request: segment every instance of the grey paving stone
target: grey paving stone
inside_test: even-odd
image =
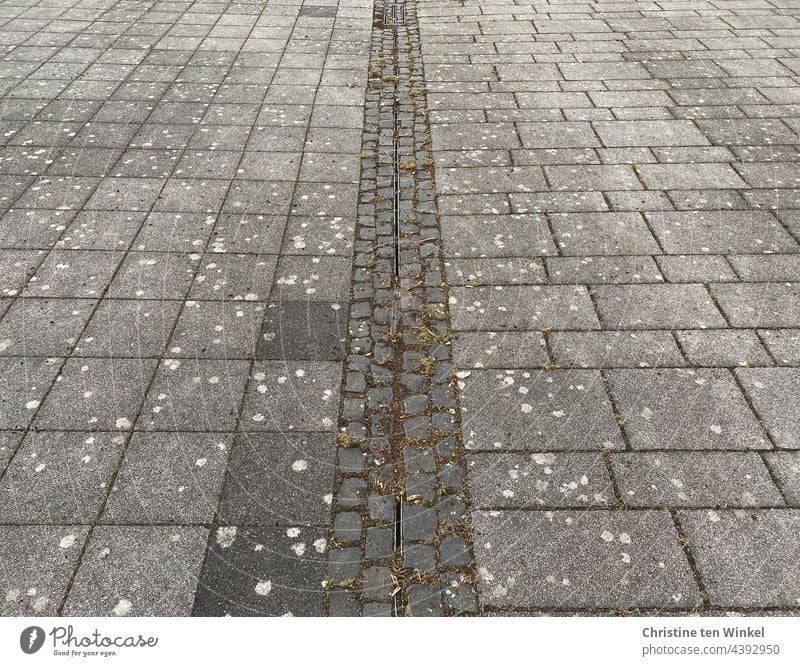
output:
[[[473,514],[479,589],[484,604],[504,609],[517,608],[652,608],[657,610],[694,608],[700,605],[700,597],[687,560],[677,540],[677,532],[667,511],[634,512],[630,511],[568,511],[540,512],[501,511],[493,512],[478,511]]]
[[[212,616],[321,615],[323,608],[323,582],[326,578],[326,541],[324,531],[304,527],[276,528],[251,528],[225,526],[216,528],[198,586],[193,615],[200,616]]]
[[[201,262],[189,293],[189,298],[198,300],[255,301],[266,301],[274,277],[277,257],[270,255],[230,254],[207,255]]]
[[[736,274],[723,256],[711,255],[661,255],[655,259],[663,275],[669,282],[682,283],[702,283],[738,281]]]
[[[575,286],[507,286],[503,287],[453,288],[450,293],[450,307],[453,329],[460,330],[534,330],[570,328],[597,329],[599,325],[585,287]]]
[[[97,298],[103,294],[124,256],[122,252],[53,250],[39,267],[23,291],[24,296],[42,296],[52,298]]]
[[[622,453],[611,455],[614,474],[624,503],[629,506],[646,507],[737,507],[782,506],[784,503],[760,456],[754,452],[648,452]]]
[[[168,300],[185,298],[197,266],[197,261],[190,255],[161,252],[132,252],[127,254],[108,290],[108,294],[111,298]]]
[[[552,257],[544,258],[551,283],[558,284],[613,284],[636,283],[659,283],[665,281],[652,257],[648,256],[583,256],[581,257]]]
[[[112,476],[117,467],[125,439],[124,435],[109,433],[71,432],[30,432],[23,441],[0,484],[0,496],[4,497],[0,509],[0,521],[8,523],[68,523],[88,524],[95,520],[107,493]]]
[[[87,299],[19,299],[12,304],[0,323],[0,354],[22,356],[65,356],[77,340],[90,316],[96,301]]]
[[[765,424],[778,447],[791,449],[800,448],[800,368],[753,368],[751,369],[736,369],[736,375],[752,402],[756,411]]]
[[[726,370],[710,369],[651,369],[647,370],[611,370],[607,372],[612,395],[620,411],[631,446],[635,449],[770,449],[770,444],[730,373]]]
[[[503,371],[474,371],[461,381],[462,418],[465,446],[473,450],[517,449],[552,450],[597,450],[623,447],[622,440],[598,371],[541,371],[507,370]]]
[[[141,227],[144,216],[142,213],[99,211],[81,211],[75,218],[54,246],[61,249],[76,250],[127,250],[132,240]]]
[[[470,497],[475,508],[542,507],[580,507],[612,505],[614,500],[614,494],[602,454],[598,453],[542,453],[520,454],[513,453],[495,454],[472,454],[467,457]]]
[[[110,494],[101,522],[114,524],[189,523],[209,523],[214,516],[218,503],[231,444],[227,436],[202,433],[177,433],[134,433]]]
[[[74,616],[138,616],[142,615],[187,616],[190,612],[208,538],[208,530],[201,527],[135,527],[99,526],[94,529],[64,609],[64,614]]]
[[[164,351],[171,331],[181,306],[180,301],[131,300],[103,299],[99,304],[76,346],[74,352],[76,356],[152,358],[157,357]]]
[[[249,370],[249,362],[242,360],[212,360],[167,358],[160,363],[135,427],[142,430],[193,431],[233,431],[244,392]]]
[[[712,291],[725,315],[734,327],[746,327],[783,328],[800,326],[800,283],[761,283],[757,284],[722,284],[712,286]]]
[[[550,220],[562,254],[583,256],[592,255],[659,254],[660,250],[648,229],[641,215],[637,213],[601,213],[595,214],[576,213],[570,214],[551,215]]]
[[[156,364],[156,360],[138,359],[76,359],[65,361],[50,392],[38,412],[33,424],[35,428],[50,429],[122,431],[131,429],[134,422]]]
[[[55,241],[75,214],[74,211],[62,210],[18,209],[9,211],[0,215],[0,246],[7,248],[25,249],[30,248],[51,248]]]
[[[786,500],[788,505],[792,507],[800,507],[800,454],[796,452],[776,452],[764,453],[764,459],[772,475]]]
[[[263,327],[260,331],[256,356],[265,359],[338,360],[344,357],[347,332],[347,307],[337,303],[320,303],[308,301],[284,301],[277,304],[270,304],[267,308]]]
[[[800,254],[794,255],[774,255],[741,255],[729,257],[730,263],[744,282],[769,282],[800,281]]]
[[[693,122],[686,120],[634,120],[628,121],[617,120],[613,121],[593,121],[592,126],[599,136],[605,146],[613,147],[618,146],[646,146],[650,147],[665,146],[680,146],[709,145],[709,141]]]
[[[245,302],[191,301],[186,303],[177,322],[169,344],[169,354],[182,357],[228,359],[248,359],[253,358],[264,312],[263,304]]]
[[[89,528],[77,526],[0,526],[0,586],[4,591],[0,605],[3,616],[55,616],[64,596],[73,572],[77,565]]]
[[[646,329],[723,327],[725,322],[708,293],[702,285],[695,284],[683,285],[663,284],[655,285],[621,285],[617,286],[603,285],[595,287],[595,297],[600,314],[606,327],[614,329]]]
[[[529,284],[540,284],[548,282],[542,261],[538,258],[525,259],[515,258],[483,258],[469,259],[451,258],[445,261],[446,281],[449,286],[455,286],[468,285],[472,286],[485,285]]]
[[[234,446],[220,509],[220,520],[232,524],[264,524],[285,525],[310,524],[325,525],[330,522],[331,491],[334,476],[336,443],[333,435],[325,433],[298,433],[294,434],[274,433],[250,434],[237,436]]]
[[[800,330],[794,329],[780,329],[776,330],[758,330],[759,336],[767,349],[775,359],[778,365],[796,366],[800,364]]]
[[[292,256],[284,256],[279,260],[276,272],[276,283],[272,298],[277,301],[296,301],[305,300],[329,303],[334,302],[346,302],[349,297],[349,289],[352,266],[348,259],[333,257],[316,257],[312,258]]]
[[[443,215],[441,219],[441,231],[445,257],[526,257],[556,254],[554,243],[546,219],[542,216],[531,215],[489,216],[451,216]]]
[[[775,606],[796,607],[800,584],[800,575],[794,565],[800,555],[800,543],[798,525],[800,521],[800,511],[788,509],[770,509],[772,510],[682,511],[678,513],[678,519],[686,535],[711,603],[723,606],[731,606],[752,609]]]
[[[214,216],[193,214],[155,212],[148,215],[139,229],[133,244],[132,249],[140,251],[167,251],[190,252],[203,250],[216,222]]]
[[[285,362],[277,361],[265,361],[255,363],[243,410],[241,426],[245,431],[274,431],[283,432],[294,430],[301,432],[334,431],[338,413],[341,378],[341,364],[332,362],[302,361]]]
[[[540,332],[489,331],[471,332],[464,331],[457,334],[452,344],[453,350],[453,361],[457,368],[479,368],[483,367],[498,368],[527,368],[542,367],[550,363],[544,339]]]
[[[693,330],[695,331],[676,331],[676,336],[684,352],[691,363],[700,366],[718,366],[726,367],[756,365],[772,365],[771,360],[753,331],[739,330]]]
[[[633,368],[654,367],[680,367],[686,364],[672,335],[666,331],[647,331],[621,332],[602,331],[600,332],[555,332],[548,335],[548,341],[556,364],[567,367],[600,368],[627,367]]]

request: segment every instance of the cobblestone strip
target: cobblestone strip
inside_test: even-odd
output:
[[[444,283],[424,84],[414,3],[376,3],[362,151],[361,192],[357,223],[347,366],[343,387],[333,525],[327,585],[329,615],[402,615],[428,616],[477,612],[459,418],[454,385],[456,378],[450,350],[448,295]]]

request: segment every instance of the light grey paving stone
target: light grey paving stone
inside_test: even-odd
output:
[[[510,258],[482,258],[472,259],[450,258],[445,261],[446,281],[449,286],[472,285],[470,286],[488,285],[531,284],[541,284],[547,282],[547,276],[541,259],[537,258],[528,259],[512,257]]]
[[[76,346],[74,352],[76,356],[151,358],[159,357],[164,350],[181,306],[181,301],[157,300],[130,300],[104,299],[99,304]]]
[[[698,284],[679,285],[669,284],[653,284],[651,285],[602,285],[594,288],[595,299],[601,316],[606,327],[613,329],[644,329],[725,327],[725,322],[705,288]]]
[[[517,128],[523,147],[528,148],[556,148],[595,147],[601,145],[590,124],[586,122],[559,122],[557,123],[518,123]],[[497,143],[487,147],[500,147]],[[518,147],[513,145],[503,147]]]
[[[568,367],[597,368],[629,367],[633,368],[656,367],[680,367],[686,364],[672,335],[666,331],[652,331],[620,332],[603,331],[599,332],[554,332],[548,335],[548,341],[556,365]]]
[[[712,291],[721,308],[733,326],[748,328],[760,327],[769,328],[784,328],[800,326],[800,283],[759,283],[755,284],[720,284],[712,286]]]
[[[599,325],[585,286],[515,286],[502,287],[454,288],[450,291],[450,306],[453,329],[458,330],[533,330],[573,328],[596,329]]]
[[[552,450],[597,450],[623,447],[622,438],[616,423],[599,372],[578,370],[535,371],[515,370],[493,371],[471,371],[469,376],[460,380],[462,413],[465,447],[474,450],[500,450],[517,449]]]
[[[539,507],[581,507],[610,505],[614,503],[614,494],[602,453],[535,453],[527,454],[505,453],[470,454],[467,458],[471,502],[474,508]]]
[[[143,222],[133,243],[132,249],[140,251],[159,251],[198,252],[203,250],[215,224],[216,220],[214,216],[199,214],[154,212],[149,214]]]
[[[776,451],[764,453],[764,459],[789,506],[794,507],[800,507],[800,452],[780,452]]]
[[[225,359],[251,359],[254,355],[258,336],[264,314],[264,304],[246,302],[188,301],[182,311],[168,346],[170,355],[181,357]]]
[[[98,526],[94,530],[64,608],[64,614],[72,616],[186,616],[190,614],[208,538],[208,530],[202,527]]]
[[[516,167],[479,167],[442,169],[437,172],[437,188],[443,194],[458,194],[489,193],[519,191],[540,191],[548,188],[540,167],[530,166],[518,166]]]
[[[657,254],[661,252],[647,227],[642,216],[637,213],[598,213],[594,214],[575,213],[571,214],[554,214],[549,216],[561,253],[568,255],[621,255],[632,254],[636,255]]]
[[[89,528],[78,526],[0,526],[0,586],[4,594],[0,597],[0,612],[4,616],[55,616],[78,562]]]
[[[535,215],[449,216],[443,215],[441,219],[441,232],[445,257],[529,257],[556,254],[554,243],[546,220],[543,216]]]
[[[23,291],[23,296],[34,296],[54,298],[96,298],[101,296],[111,280],[124,255],[122,252],[100,251],[82,251],[54,250],[40,266]]]
[[[160,363],[135,428],[145,430],[188,431],[234,431],[249,369],[249,362],[242,360],[219,360],[166,358]]]
[[[729,259],[733,267],[744,282],[773,282],[800,281],[800,254],[786,255],[743,255],[731,256]]]
[[[651,369],[646,370],[611,370],[607,372],[612,395],[624,421],[631,447],[635,449],[771,449],[769,442],[728,370],[708,369]]]
[[[665,278],[670,282],[679,283],[702,283],[738,281],[738,277],[724,257],[715,255],[662,255],[654,258]]]
[[[68,523],[89,524],[97,517],[101,504],[109,489],[109,484],[119,461],[125,439],[125,435],[109,433],[72,432],[31,432],[26,436],[0,484],[0,494],[3,498],[0,508],[0,521],[8,523]]]
[[[177,253],[157,252],[129,252],[122,263],[108,291],[110,298],[171,300],[185,298],[198,264],[196,256]]]
[[[20,443],[25,433],[21,431],[0,431],[0,475],[4,472],[8,463],[11,459]]]
[[[4,248],[27,249],[32,249],[36,248],[47,249],[51,248],[58,237],[76,213],[68,210],[14,209],[3,213],[0,217],[0,246]]]
[[[127,250],[132,240],[141,227],[144,217],[143,213],[101,211],[81,211],[75,218],[54,246],[60,249],[75,250]]]
[[[800,573],[795,565],[800,557],[800,511],[788,509],[767,509],[769,510],[679,511],[678,519],[687,538],[710,602],[716,605],[749,609],[779,606],[796,608],[800,594]]]
[[[98,430],[111,431],[131,429],[156,364],[156,360],[140,359],[75,359],[66,361],[46,399],[39,410],[34,421],[34,427],[44,429]]]
[[[327,579],[326,531],[297,526],[286,528],[221,526],[213,533],[208,554],[198,586],[193,616],[280,616],[288,614],[296,616],[318,616],[322,614],[324,601],[322,582]]]
[[[246,431],[275,431],[279,432],[294,431],[302,432],[335,431],[339,405],[339,395],[341,380],[341,364],[333,362],[305,361],[265,361],[255,363],[244,406],[240,427]]]
[[[600,192],[553,192],[525,193],[511,192],[509,198],[512,212],[522,214],[537,213],[602,212],[608,210],[608,205]]]
[[[217,509],[230,449],[230,436],[218,434],[173,432],[169,433],[134,433],[117,476],[101,519],[103,523],[124,524],[179,523],[210,523]]]
[[[646,217],[657,238],[666,252],[674,254],[717,254],[751,252],[757,253],[770,252],[788,252],[797,251],[797,244],[774,217],[763,211],[712,210],[708,211],[647,212]]]
[[[189,294],[189,298],[198,300],[255,301],[266,301],[274,277],[277,257],[273,255],[227,254],[212,254],[204,257],[200,264]]]
[[[611,458],[615,477],[624,503],[629,506],[644,507],[742,507],[783,506],[784,502],[760,456],[754,452],[643,452],[614,454]]]
[[[637,166],[637,170],[647,188],[665,190],[688,189],[702,189],[741,188],[746,187],[745,183],[730,165],[718,163],[684,163],[682,164],[646,164]]]
[[[791,449],[800,448],[800,368],[761,368],[741,369],[735,370],[736,375],[752,402],[756,411],[765,424],[778,447]]]
[[[572,609],[651,608],[656,610],[696,608],[702,603],[687,559],[677,540],[677,532],[667,511],[602,511],[534,511],[480,511],[473,513],[479,592],[484,604],[500,608],[557,608]]]
[[[701,129],[704,135],[716,145],[764,145],[797,144],[798,135],[777,119],[710,119],[696,121],[697,126]]]
[[[0,354],[5,355],[30,356],[65,356],[77,340],[97,301],[86,299],[23,299],[15,300],[0,322]]]
[[[649,256],[584,256],[582,257],[546,257],[545,261],[550,281],[555,284],[613,284],[636,283],[660,283],[664,280],[653,258]]]
[[[463,331],[458,333],[452,343],[454,365],[459,368],[528,368],[543,367],[550,362],[543,336],[540,332],[487,331],[473,332]]]
[[[632,146],[648,146],[646,147],[709,145],[709,141],[693,122],[688,120],[617,120],[613,121],[593,121],[592,126],[599,136],[605,146],[611,147]]]
[[[741,330],[722,330],[700,330],[680,331],[676,332],[677,339],[690,362],[695,365],[720,367],[772,365],[772,361],[762,346],[758,338],[753,331]]]
[[[551,166],[545,167],[545,173],[551,188],[555,190],[577,191],[584,190],[612,191],[640,190],[644,188],[630,165],[623,164],[610,164],[606,165],[585,165]]]
[[[758,330],[760,338],[769,352],[775,359],[778,365],[792,366],[796,366],[800,365],[800,330],[796,329],[780,329],[776,330]]]
[[[227,524],[326,525],[330,523],[333,481],[336,464],[336,440],[332,433],[251,433],[238,436],[235,442],[226,483],[220,506],[220,520]]]

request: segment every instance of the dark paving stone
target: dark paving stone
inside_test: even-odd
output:
[[[754,368],[752,369],[736,369],[736,374],[752,401],[757,413],[762,419],[777,445],[782,448],[795,449],[800,447],[800,368]]]
[[[0,354],[22,356],[65,356],[76,342],[91,314],[97,301],[86,299],[23,299],[15,300],[0,323]]]
[[[252,359],[264,312],[264,306],[256,303],[242,302],[233,303],[214,301],[191,301],[186,303],[169,344],[169,354],[177,356],[186,356],[196,358],[235,359]]]
[[[211,546],[199,581],[193,614],[198,616],[245,615],[253,616],[276,615],[318,616],[323,612],[323,592],[322,583],[326,577],[325,539],[323,531],[306,528],[254,528],[218,527],[212,536]]]
[[[341,360],[345,353],[345,342],[347,338],[347,308],[337,303],[327,303],[283,301],[277,304],[270,304],[267,310],[265,322],[259,339],[256,357],[261,359],[288,360]]]
[[[39,357],[23,358],[14,358],[0,359],[0,408],[0,427],[10,429],[26,428],[35,415],[43,397],[58,373],[62,360],[55,358],[43,358]]]

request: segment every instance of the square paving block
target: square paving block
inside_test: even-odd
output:
[[[164,185],[165,179],[143,178],[113,178],[105,178],[95,190],[93,195],[86,204],[86,209],[113,211],[148,211],[159,197],[159,193]]]
[[[189,295],[190,298],[199,300],[254,301],[263,301],[267,299],[272,285],[277,259],[275,255],[229,254],[213,254],[205,256],[200,265]]]
[[[79,213],[55,245],[58,249],[78,250],[114,250],[123,251],[127,250],[132,240],[139,230],[144,218],[144,214],[133,212],[89,211]]]
[[[279,260],[276,275],[276,286],[271,300],[280,301],[298,301],[303,300],[329,302],[345,302],[349,301],[352,264],[350,259],[335,257],[312,257],[284,256]]]
[[[65,227],[75,214],[75,211],[61,210],[19,209],[9,211],[0,215],[0,246],[6,248],[24,249],[31,248],[50,249]],[[3,290],[6,286],[6,278],[2,277]],[[18,275],[17,271],[13,270],[11,275]]]
[[[614,503],[614,493],[603,456],[600,452],[590,453],[533,453],[529,454],[507,453],[492,453],[472,454],[467,457],[471,501],[476,508],[495,508],[518,507],[530,508],[547,507],[581,507],[610,505]]]
[[[124,252],[104,251],[88,251],[54,250],[40,266],[23,291],[23,295],[54,298],[62,297],[95,298],[100,297],[108,285],[124,256]]]
[[[220,520],[228,524],[325,525],[330,524],[331,506],[331,493],[336,465],[336,441],[333,434],[323,433],[251,433],[238,436],[235,442],[220,511]]]
[[[231,214],[220,214],[216,219],[209,245],[209,251],[215,253],[230,253],[277,254],[280,250],[286,226],[286,218],[282,216]]]
[[[490,371],[475,371],[460,381],[463,429],[466,447],[473,450],[518,449],[551,450],[593,450],[622,448],[623,442],[599,373],[595,371],[526,371],[520,370]]]
[[[760,456],[754,452],[642,452],[613,454],[612,459],[614,472],[624,503],[630,506],[653,507],[705,507],[728,506],[732,507],[783,506],[783,501]]]
[[[62,362],[60,358],[17,357],[13,358],[0,358],[0,427],[7,429],[24,429],[31,422],[44,395],[56,377]]]
[[[69,177],[55,176],[36,180],[14,204],[16,208],[55,209],[73,210],[80,209],[82,205],[98,185],[101,179],[88,177]]]
[[[716,369],[658,369],[638,370],[611,370],[607,372],[612,394],[620,412],[632,447],[638,449],[766,449],[772,447],[729,371]]]
[[[351,257],[353,248],[354,227],[352,221],[341,217],[307,218],[292,216],[289,220],[285,235],[286,239],[281,248],[282,253],[292,255],[302,255],[316,257]]]
[[[330,362],[298,361],[285,362],[277,361],[265,361],[255,363],[242,417],[241,426],[245,431],[275,431],[284,432],[294,430],[299,432],[318,431],[335,432],[337,422],[342,368],[340,363]]]
[[[169,354],[183,357],[229,359],[253,359],[265,308],[262,304],[246,302],[188,301],[182,311],[169,345]]]
[[[290,199],[294,183],[273,181],[234,180],[226,196],[221,210],[225,213],[233,213],[255,215],[268,215],[285,216],[290,212]],[[316,210],[312,213],[315,215],[320,211]],[[309,214],[298,211],[298,214]],[[339,214],[333,211],[329,211],[333,214]]]
[[[572,328],[597,329],[599,324],[586,288],[582,286],[514,285],[505,287],[452,288],[449,298],[453,329],[460,330],[535,330]]]
[[[20,431],[0,431],[0,476],[5,470],[6,466],[11,459],[24,436],[24,432]]]
[[[111,298],[168,299],[183,299],[188,291],[198,265],[197,255],[161,252],[130,252],[126,257],[109,289],[108,293]]]
[[[208,538],[208,530],[201,527],[137,527],[99,526],[94,529],[64,609],[65,616],[186,616],[190,614]]]
[[[188,431],[210,431],[225,432],[234,430],[248,374],[249,362],[244,361],[180,359],[167,358],[161,363],[149,392],[136,427],[143,430]]]
[[[215,217],[211,215],[186,213],[177,213],[155,212],[147,216],[133,244],[133,249],[140,251],[164,251],[199,252],[203,250],[212,231],[215,221]]]
[[[153,207],[153,211],[165,211],[195,213],[214,213],[220,210],[225,200],[230,180],[216,180],[184,179],[170,178],[163,187]]]
[[[0,322],[0,354],[26,356],[65,356],[76,341],[91,314],[96,301],[87,299],[61,299],[57,300],[45,299],[23,298],[15,301]]]
[[[177,432],[171,433],[160,432],[156,433],[134,433],[100,522],[117,524],[134,523],[210,523],[217,509],[230,449],[230,436],[221,434],[191,433]]]
[[[0,523],[68,523],[89,524],[96,518],[121,454],[125,438],[124,434],[79,432],[39,432],[28,433],[0,484]]]
[[[697,608],[701,605],[701,599],[686,557],[678,542],[676,530],[668,511],[605,511],[577,511],[480,511],[473,513],[479,591],[485,604],[507,608],[549,608],[582,609],[645,608],[657,610]]]
[[[55,616],[78,562],[89,528],[76,526],[0,526],[0,616]]]
[[[800,449],[800,368],[754,368],[752,369],[736,369],[736,374],[753,403],[755,409],[771,434],[777,446],[789,449]]]
[[[786,499],[789,506],[800,508],[800,452],[776,452],[764,453],[764,458],[772,474]]]
[[[57,430],[61,429],[114,431],[131,429],[143,399],[144,394],[157,362],[153,360],[133,359],[71,359],[65,363],[53,387],[40,409],[34,422],[34,428]]]
[[[74,351],[75,356],[155,358],[162,354],[181,306],[180,301],[156,300],[126,300],[106,299],[101,302],[85,330]]]
[[[800,558],[800,511],[789,509],[765,509],[767,510],[679,511],[678,519],[687,538],[710,602],[716,605],[756,610],[762,607],[789,607],[796,609],[800,604],[800,568],[796,565]]]
[[[12,250],[0,250],[0,293],[4,296],[12,297],[17,295],[37,269],[44,257],[44,253],[36,250]]]
[[[274,616],[278,615],[319,616],[323,610],[323,583],[327,572],[326,539],[327,531],[303,527],[253,528],[222,526],[215,531],[198,587],[193,616]]]
[[[453,342],[453,360],[456,368],[531,368],[542,367],[550,363],[544,338],[541,333],[534,331],[517,332],[513,331],[492,331],[468,332],[464,331],[457,334]]]
[[[265,359],[286,360],[340,360],[345,356],[348,332],[347,317],[347,308],[338,303],[323,303],[307,301],[283,301],[277,304],[270,304],[267,309],[265,322],[258,340],[257,357]]]

